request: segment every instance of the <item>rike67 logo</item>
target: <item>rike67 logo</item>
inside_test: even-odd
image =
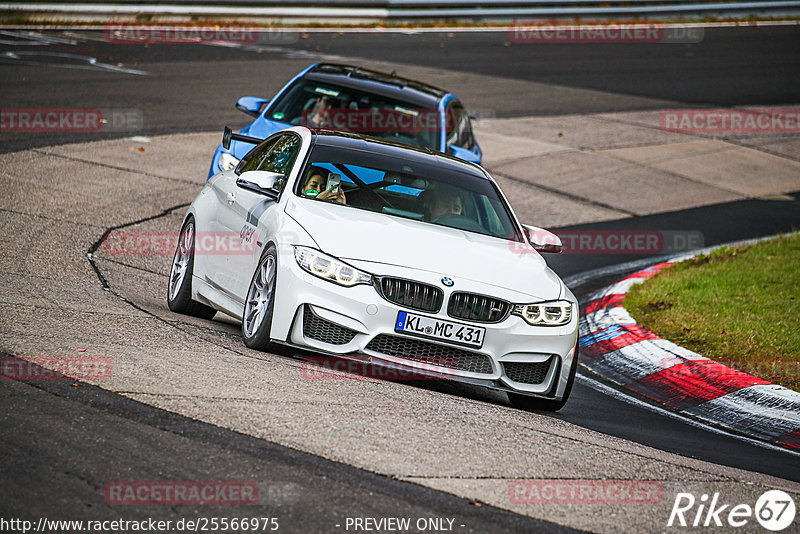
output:
[[[785,530],[793,524],[796,514],[795,502],[791,496],[782,490],[769,490],[762,494],[757,500],[754,506],[743,504],[732,505],[721,501],[719,493],[714,493],[710,498],[708,494],[702,494],[698,500],[692,493],[678,493],[675,500],[666,527],[721,527],[725,526],[737,528],[747,525],[753,518],[765,529],[776,532]]]

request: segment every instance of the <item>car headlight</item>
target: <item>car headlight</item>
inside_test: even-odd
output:
[[[331,256],[314,249],[300,246],[295,246],[295,258],[299,266],[311,274],[318,277],[338,284],[343,286],[350,287],[360,284],[372,284],[372,275],[357,269]]]
[[[569,301],[563,300],[554,301],[531,304],[517,304],[514,308],[513,314],[520,316],[528,323],[535,326],[562,326],[568,324],[572,317],[573,304]]]
[[[219,167],[222,171],[226,171],[234,169],[238,165],[240,160],[236,158],[231,154],[226,152],[222,152],[219,159]]]

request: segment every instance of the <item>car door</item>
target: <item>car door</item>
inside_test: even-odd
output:
[[[278,203],[289,173],[302,145],[301,137],[292,131],[275,135],[249,153],[227,180],[224,187],[225,202],[218,213],[218,228],[227,236],[230,249],[226,254],[220,254],[218,265],[221,275],[216,283],[237,302],[243,303],[250,280],[262,251],[263,237],[275,234],[277,217],[269,217],[270,210],[279,210]],[[247,171],[266,171],[282,175],[270,190],[264,190],[242,178]]]

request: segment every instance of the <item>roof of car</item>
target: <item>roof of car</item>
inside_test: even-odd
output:
[[[419,106],[437,107],[439,100],[449,93],[442,89],[414,80],[401,77],[394,75],[350,65],[329,63],[320,63],[311,68],[303,77],[308,80],[331,83],[353,89],[358,89],[388,97],[412,103]]]
[[[417,161],[423,162],[428,164],[443,165],[453,170],[489,179],[485,171],[479,166],[440,152],[434,151],[427,148],[414,146],[385,139],[354,133],[322,129],[310,129],[314,139],[313,143],[327,146],[365,150],[383,154],[394,157],[402,157],[410,162]]]

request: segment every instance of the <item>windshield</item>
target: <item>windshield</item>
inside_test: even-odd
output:
[[[315,145],[295,190],[295,194],[314,200],[340,203],[356,209],[366,210],[515,241],[521,241],[520,233],[513,219],[509,208],[493,183],[487,179],[446,166],[429,164],[358,150]]]
[[[306,81],[301,79],[292,86],[271,108],[266,118],[295,125],[367,134],[394,141],[439,150],[440,119],[438,109],[426,109],[378,95],[341,87],[331,84]]]

